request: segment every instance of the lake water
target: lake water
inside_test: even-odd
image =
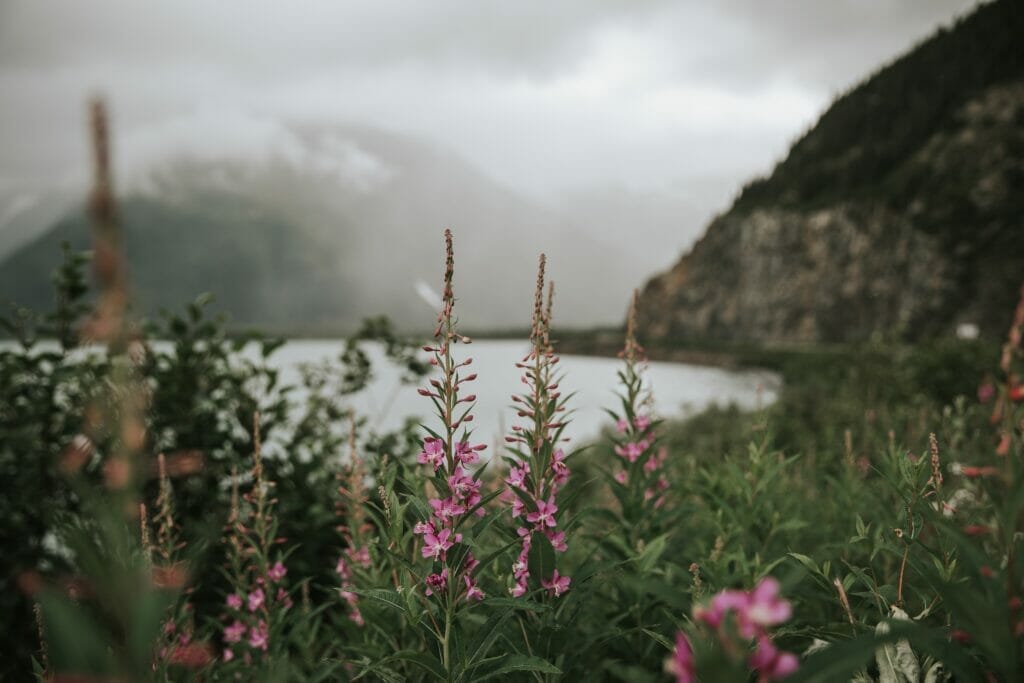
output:
[[[736,371],[680,363],[650,362],[646,374],[648,385],[653,391],[655,412],[661,417],[678,417],[702,410],[712,404],[727,405],[732,403],[749,410],[775,401],[780,384],[779,375],[764,371]],[[473,357],[472,369],[479,377],[466,392],[478,395],[474,432],[476,441],[492,443],[507,431],[515,414],[510,407],[512,393],[522,393],[521,371],[513,366],[528,352],[527,342],[518,340],[483,340],[455,348],[459,358]],[[569,405],[575,412],[565,434],[576,441],[596,436],[609,419],[603,408],[616,408],[617,371],[623,366],[619,359],[564,355],[559,364],[564,375],[560,388],[563,392],[576,392]],[[367,352],[373,362],[375,376],[369,387],[352,399],[353,407],[369,417],[373,428],[386,430],[400,427],[406,415],[416,415],[434,427],[433,407],[429,400],[417,394],[417,386],[401,385],[397,369],[389,366],[379,345],[367,345]],[[337,358],[345,344],[340,341],[314,340],[295,340],[287,343],[272,356],[272,364],[281,369],[285,379],[297,380],[299,364]]]
[[[733,403],[746,410],[775,401],[780,384],[779,375],[765,371],[736,371],[680,363],[650,362],[645,375],[647,384],[653,392],[655,413],[662,418],[680,417],[699,411],[713,404],[726,405]],[[522,392],[521,371],[514,366],[529,350],[524,340],[481,340],[467,346],[459,345],[456,349],[459,360],[472,355],[472,369],[480,378],[467,386],[468,392],[477,394],[474,435],[476,441],[491,444],[502,438],[512,423],[511,394]],[[564,434],[577,442],[595,436],[610,420],[603,408],[618,408],[616,372],[623,366],[620,360],[611,358],[565,355],[559,363],[564,376],[559,389],[565,393],[575,392],[568,405],[575,412]],[[382,431],[400,428],[406,416],[417,416],[433,427],[436,423],[431,402],[417,393],[418,385],[402,385],[398,368],[389,364],[380,345],[370,342],[363,346],[373,365],[373,379],[365,390],[349,398],[352,406],[361,414],[369,417],[371,429]],[[281,370],[282,380],[287,383],[298,384],[301,364],[336,360],[344,348],[343,340],[291,340],[271,355],[270,364]],[[44,342],[41,347],[57,348],[53,342]],[[0,347],[13,345],[10,341],[0,340]],[[255,356],[255,349],[251,346],[245,352]]]

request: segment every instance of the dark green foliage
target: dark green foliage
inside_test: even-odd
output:
[[[949,29],[944,28],[903,57],[886,66],[834,102],[815,125],[793,148],[770,176],[746,185],[737,203],[740,209],[771,201],[791,206],[818,205],[857,198],[863,193],[877,194],[879,178],[884,178],[908,161],[936,131],[955,126],[954,116],[958,107],[983,91],[986,87],[1024,77],[1024,51],[1020,51],[1020,37],[1024,32],[1024,7],[1015,0],[999,0],[987,3]]]
[[[225,552],[220,540],[228,511],[228,492],[223,483],[234,467],[244,472],[252,449],[252,415],[261,412],[264,435],[276,451],[293,457],[267,459],[266,469],[280,491],[281,535],[309,539],[295,548],[290,560],[295,575],[313,578],[315,587],[330,582],[339,539],[322,531],[333,529],[337,464],[347,448],[349,410],[344,398],[364,385],[370,369],[359,343],[380,340],[411,379],[423,368],[412,361],[406,347],[417,342],[395,336],[386,320],[376,319],[348,343],[344,357],[334,364],[303,369],[301,386],[282,386],[278,372],[267,361],[282,343],[255,334],[228,338],[223,318],[209,318],[206,311],[211,298],[203,295],[179,313],[166,312],[144,327],[148,340],[140,370],[151,390],[145,451],[150,477],[143,490],[147,499],[156,499],[156,454],[165,453],[175,481],[176,514],[198,582],[190,600],[199,614],[216,614],[225,590],[219,571]],[[0,589],[0,607],[9,616],[0,632],[5,654],[0,660],[0,677],[27,670],[29,654],[37,649],[31,600],[19,588],[18,577],[34,571],[45,577],[58,577],[70,570],[63,544],[54,533],[78,511],[79,498],[61,473],[60,463],[81,446],[74,438],[83,428],[84,408],[105,390],[111,361],[101,349],[77,347],[77,326],[88,309],[84,271],[87,259],[64,245],[64,265],[54,274],[55,296],[52,314],[41,315],[20,307],[0,322],[18,344],[0,350],[0,468],[6,491],[0,502]],[[107,443],[82,449],[85,481],[99,480],[99,457]],[[368,435],[378,445],[401,455],[407,436],[389,433]]]

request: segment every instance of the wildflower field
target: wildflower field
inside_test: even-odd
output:
[[[779,402],[756,414],[720,407],[683,422],[652,413],[644,373],[647,354],[628,323],[623,336],[618,400],[608,405],[608,429],[595,443],[573,443],[562,437],[573,416],[572,378],[559,371],[556,297],[541,256],[533,299],[524,291],[523,312],[533,311],[527,356],[507,359],[522,372],[522,392],[510,398],[505,443],[487,444],[473,437],[474,371],[471,340],[459,332],[458,304],[461,294],[452,233],[438,252],[444,299],[432,339],[405,339],[377,319],[350,340],[335,364],[306,368],[301,389],[285,386],[267,362],[279,343],[256,337],[229,337],[200,301],[150,324],[132,323],[126,303],[130,289],[119,262],[114,204],[101,166],[94,202],[96,300],[88,300],[83,257],[69,252],[55,277],[56,309],[47,314],[22,311],[4,322],[19,344],[0,352],[0,454],[4,577],[4,680],[64,681],[420,681],[1015,681],[1024,665],[1022,425],[1022,300],[1001,351],[979,342],[936,341],[909,347],[881,342],[858,349],[736,352],[744,362],[778,368],[787,381]],[[373,371],[361,344],[377,340],[420,392],[429,421],[377,434],[346,403]],[[241,353],[246,343],[261,348],[257,358]]]

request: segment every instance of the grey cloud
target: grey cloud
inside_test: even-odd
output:
[[[417,134],[457,151],[504,183],[533,194],[607,183],[660,188],[717,177],[716,202],[753,172],[762,172],[833,95],[973,3],[969,0],[832,0],[825,2],[782,0],[644,0],[532,2],[379,1],[374,3],[180,0],[176,2],[8,0],[0,4],[0,163],[0,183],[39,182],[65,177],[83,165],[81,102],[94,90],[106,91],[113,104],[121,142],[142,142],[129,155],[158,154],[154,138],[168,131],[213,149],[236,139],[238,120],[354,121]]]

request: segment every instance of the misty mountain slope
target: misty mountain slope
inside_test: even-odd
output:
[[[364,315],[388,314],[403,327],[424,330],[434,323],[431,308],[415,291],[424,283],[439,291],[443,254],[442,231],[449,226],[456,235],[456,282],[462,320],[466,328],[525,327],[529,322],[537,255],[543,250],[549,255],[551,277],[558,282],[558,319],[567,325],[614,321],[621,313],[635,275],[624,268],[614,249],[571,227],[560,213],[533,203],[500,186],[460,159],[412,138],[358,126],[296,126],[274,155],[262,161],[170,159],[141,178],[130,179],[123,210],[129,261],[141,310],[148,312],[187,301],[200,291],[211,291],[234,322],[287,332],[328,332],[352,329]],[[0,299],[38,305],[49,300],[48,277],[60,259],[60,241],[68,239],[80,249],[88,246],[88,225],[83,216],[72,214],[0,262]]]
[[[712,221],[703,237],[673,268],[649,281],[642,292],[640,324],[648,339],[725,339],[784,342],[853,341],[881,333],[912,337],[952,333],[958,323],[975,323],[988,335],[1003,336],[1024,276],[1024,51],[1019,46],[1024,30],[1024,4],[1007,1],[984,5],[950,29],[941,31],[837,100],[768,177],[751,182],[729,210]]]
[[[49,192],[33,188],[0,189],[0,261],[9,254],[43,234],[72,209],[70,208],[82,202],[81,197],[72,197],[66,192],[55,191]]]
[[[153,313],[162,308],[176,309],[206,290],[215,290],[219,309],[230,311],[235,322],[247,326],[271,319],[279,324],[328,324],[352,310],[343,295],[337,267],[337,248],[320,244],[309,235],[297,239],[294,225],[224,198],[216,203],[208,199],[200,210],[144,197],[132,197],[121,204],[121,216],[134,304],[141,310]],[[16,252],[0,269],[0,294],[38,309],[49,306],[52,295],[46,281],[60,259],[60,244],[67,240],[76,251],[90,248],[90,225],[84,215],[76,214],[61,221],[45,234]]]

